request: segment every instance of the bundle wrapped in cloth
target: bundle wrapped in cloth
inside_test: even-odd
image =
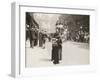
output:
[[[57,41],[59,39],[53,38],[52,39],[52,45],[54,46],[58,46]]]

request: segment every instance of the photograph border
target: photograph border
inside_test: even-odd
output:
[[[92,27],[92,29],[90,29],[91,34],[91,38],[90,38],[92,41],[91,40],[92,44],[93,45],[90,44],[90,48],[92,46],[91,51],[92,51],[93,55],[92,56],[92,63],[91,65],[83,66],[85,65],[72,66],[74,65],[70,66],[66,67],[67,66],[59,67],[50,67],[38,68],[34,68],[34,70],[32,70],[32,68],[29,69],[24,72],[22,72],[22,69],[24,67],[20,67],[22,66],[21,57],[22,53],[21,52],[21,45],[20,47],[21,41],[20,42],[21,34],[21,29],[22,31],[20,24],[20,14],[21,10],[20,8],[24,6],[29,7],[27,6],[31,7],[44,8],[48,9],[50,8],[54,9],[58,8],[56,9],[61,9],[82,10],[93,11],[93,15],[94,19],[93,17],[94,20],[92,22],[94,23],[92,23],[93,25],[92,26],[94,26],[96,22],[95,23],[96,19],[96,8],[92,7],[94,8],[90,7],[92,8],[83,7],[79,6],[80,7],[71,6],[69,5],[65,7],[63,6],[49,6],[41,5],[26,3],[13,2],[12,4],[11,11],[11,44],[12,42],[11,47],[12,47],[11,50],[11,75],[14,77],[30,76],[33,76],[38,75],[38,76],[42,74],[43,75],[60,74],[58,73],[63,74],[61,73],[66,74],[66,73],[70,74],[68,73],[86,72],[93,71],[91,72],[95,71],[95,56],[94,52],[95,54],[94,46],[95,48],[94,44],[95,46],[94,41],[96,40],[92,39],[95,37],[95,31],[94,29],[96,28]],[[23,71],[24,70],[26,69],[23,69]]]

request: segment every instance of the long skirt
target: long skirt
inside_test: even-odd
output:
[[[59,60],[62,60],[62,46],[60,46],[59,49]]]
[[[52,59],[54,64],[58,64],[59,62],[59,50],[58,46],[53,46],[52,49]]]

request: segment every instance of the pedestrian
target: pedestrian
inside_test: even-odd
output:
[[[55,38],[53,39],[52,48],[52,56],[51,60],[52,60],[54,64],[59,64],[59,48],[57,43],[57,39]]]
[[[39,32],[39,47],[42,47],[42,32]]]
[[[55,46],[55,42],[57,45],[56,39],[59,34],[57,29],[56,31],[57,32],[53,34],[52,43],[52,54],[51,61],[55,60],[54,59]]]
[[[26,24],[26,42],[28,40],[30,36],[29,31],[29,25]]]
[[[54,38],[52,38],[52,49],[51,60],[52,62],[54,59],[54,51],[55,43],[56,39]]]
[[[36,34],[35,32],[35,28],[32,26],[30,26],[30,47],[33,48],[35,43],[36,37],[35,33]]]
[[[45,45],[46,39],[46,34],[44,33],[42,33],[42,48],[45,49]]]
[[[38,42],[38,33],[37,29],[34,29],[34,33],[35,37],[34,42],[34,46],[37,46]]]
[[[62,60],[62,40],[60,36],[58,36],[57,39],[58,48],[59,60]]]

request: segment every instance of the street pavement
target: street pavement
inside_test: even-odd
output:
[[[25,52],[26,56],[26,67],[39,67],[54,66],[58,66],[67,65],[65,66],[70,65],[84,65],[89,64],[89,54],[90,56],[89,51],[89,44],[87,43],[83,43],[77,42],[67,41],[62,44],[63,48],[62,49],[62,61],[60,61],[60,63],[56,65],[52,63],[54,62],[51,61],[51,57],[52,43],[50,42],[46,42],[45,49],[41,49],[43,48],[37,46],[33,48],[30,48],[30,44],[29,41],[30,40],[26,41],[26,54]]]

